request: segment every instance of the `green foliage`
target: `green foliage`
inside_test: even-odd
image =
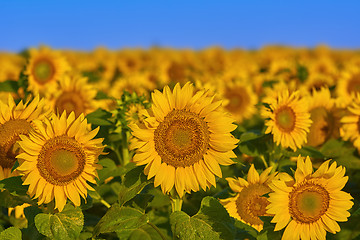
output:
[[[22,177],[18,176],[0,180],[0,205],[3,213],[0,218],[0,239],[22,239],[26,240],[49,239],[123,239],[138,240],[191,239],[240,239],[275,240],[280,239],[284,230],[274,232],[275,224],[271,223],[272,217],[260,217],[264,223],[263,231],[259,232],[249,225],[230,217],[226,210],[216,198],[225,198],[234,196],[225,177],[247,177],[250,164],[254,164],[259,173],[269,166],[273,167],[272,172],[286,172],[293,176],[296,166],[296,156],[310,156],[315,169],[327,159],[333,159],[338,165],[346,166],[346,175],[350,177],[344,189],[354,197],[354,207],[349,211],[351,215],[347,222],[338,222],[342,230],[336,234],[327,233],[327,239],[360,239],[360,184],[360,174],[360,155],[352,142],[339,139],[331,139],[319,147],[304,146],[296,151],[276,145],[271,134],[265,134],[264,120],[259,113],[241,122],[231,134],[240,141],[234,150],[236,164],[221,167],[222,178],[216,177],[216,186],[212,186],[206,191],[201,190],[184,195],[182,211],[172,212],[173,199],[162,192],[160,187],[155,188],[153,184],[154,178],[148,179],[144,172],[145,166],[137,166],[131,161],[135,151],[129,150],[129,143],[132,138],[128,120],[129,111],[134,105],[147,109],[152,116],[151,101],[148,95],[139,96],[135,91],[131,93],[127,91],[121,92],[118,99],[108,95],[107,91],[98,91],[95,99],[111,102],[111,110],[99,109],[85,116],[92,129],[100,128],[96,138],[103,138],[104,153],[99,156],[96,184],[87,182],[94,190],[88,190],[86,199],[81,199],[81,206],[76,208],[69,203],[61,213],[53,209],[54,202],[38,205],[35,196],[28,196],[28,186],[24,185]],[[309,65],[297,56],[293,65],[278,65],[265,55],[260,58],[263,62],[257,66],[259,75],[263,82],[258,81],[255,87],[260,100],[262,94],[284,80],[289,83],[295,82],[297,84],[306,82],[313,69],[307,69]],[[15,94],[17,103],[34,95],[28,89],[28,76],[24,75],[25,65],[17,81],[9,80],[0,82],[0,92]],[[93,58],[98,62],[90,69],[78,69],[87,78],[92,85],[103,80],[104,73],[108,74],[108,66],[94,54]],[[8,208],[22,205],[27,202],[31,205],[24,210],[25,218],[15,218],[14,213],[8,217]],[[110,86],[126,75],[115,62],[113,75],[106,77]],[[147,72],[145,65],[152,61],[145,54],[141,59],[141,71]],[[207,68],[196,69],[196,64],[184,64],[192,66],[186,72],[199,74]],[[259,109],[264,107],[271,111],[271,104],[259,101],[255,106]],[[214,71],[216,78],[220,78],[226,68]],[[30,57],[28,50],[20,54],[26,60]],[[19,162],[15,161],[12,171],[19,167]],[[337,86],[328,88],[333,92]],[[256,75],[253,68],[250,76]],[[150,83],[159,86],[164,83]],[[175,83],[171,82],[169,87],[174,87]],[[185,58],[192,56],[185,54]]]
[[[297,78],[302,82],[303,82],[307,79],[309,74],[308,70],[305,66],[301,65],[298,65],[297,68]]]
[[[264,140],[268,139],[270,137],[269,136],[254,132],[244,132],[240,137],[239,149],[241,152],[250,156],[260,156],[264,154],[266,152],[267,146],[266,142]]]
[[[124,177],[124,179],[123,184],[120,185],[119,196],[119,204],[122,205],[133,198],[142,191],[145,186],[151,183],[151,182],[147,180],[145,175],[143,173],[143,167],[138,167],[128,171]]]
[[[9,227],[0,233],[0,240],[22,240],[22,234],[20,229],[15,227]]]
[[[22,185],[23,182],[20,176],[16,176],[14,177],[6,178],[0,181],[0,190],[2,190],[7,189],[11,194],[19,196],[20,195],[26,195],[27,189],[28,191],[28,186],[24,185]]]
[[[61,240],[74,239],[78,238],[83,227],[84,223],[84,217],[82,212],[80,208],[75,208],[71,205],[67,204],[61,213],[49,214],[41,213],[35,216],[35,223],[36,227],[40,233],[51,239],[57,240]]]
[[[335,159],[338,164],[343,166],[349,169],[360,169],[360,159],[359,157],[355,155],[356,151],[356,150],[353,146],[348,144],[345,142],[334,139],[330,139],[329,141],[324,144],[323,145],[320,150],[327,158]]]
[[[1,91],[8,92],[18,93],[17,92],[18,88],[18,82],[16,81],[10,80],[6,80],[8,81],[0,82],[0,87]]]
[[[170,217],[170,221],[173,233],[176,239],[218,239],[234,239],[235,231],[234,225],[232,220],[227,212],[221,204],[214,198],[210,197],[206,197],[202,200],[200,209],[198,213],[192,217],[181,211],[173,212]]]
[[[108,120],[112,115],[111,113],[105,110],[99,108],[95,111],[87,115],[86,117],[89,123],[90,123],[96,126],[111,126],[113,123],[109,120]]]
[[[131,207],[121,206],[118,204],[114,204],[101,219],[95,227],[94,236],[96,236],[102,233],[107,233],[116,232],[117,234],[125,239],[130,237],[133,233],[136,230],[148,223],[148,219],[147,215],[140,211]]]

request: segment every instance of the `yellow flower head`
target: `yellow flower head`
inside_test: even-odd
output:
[[[97,135],[99,128],[91,131],[86,119],[81,115],[77,119],[72,111],[67,118],[66,111],[59,117],[54,114],[51,120],[41,121],[33,121],[36,126],[36,130],[30,131],[29,136],[21,135],[21,141],[18,142],[23,152],[17,156],[20,164],[17,169],[23,177],[24,181],[23,185],[29,185],[29,195],[38,199],[38,204],[49,203],[55,198],[55,207],[61,211],[64,207],[68,198],[72,201],[75,206],[80,206],[80,196],[86,199],[88,189],[94,190],[86,181],[96,184],[95,178],[97,177],[97,161],[99,154],[103,151],[102,139],[92,139]]]
[[[263,223],[259,217],[260,216],[269,216],[266,212],[266,208],[269,203],[266,197],[262,196],[272,191],[268,185],[274,177],[276,173],[270,174],[272,167],[270,167],[263,171],[261,175],[255,170],[253,163],[248,171],[247,181],[242,178],[234,179],[236,178],[225,178],[228,182],[230,187],[233,191],[237,193],[235,197],[220,200],[231,216],[255,228],[256,230],[261,231],[263,227]]]
[[[63,56],[58,52],[50,49],[46,47],[41,47],[39,50],[35,49],[29,49],[30,57],[29,62],[26,68],[25,74],[28,75],[29,86],[28,87],[29,90],[35,93],[43,93],[46,91],[51,91],[55,90],[56,86],[56,81],[60,79],[65,72],[69,70],[69,66],[67,62]]]
[[[24,104],[22,100],[16,105],[11,95],[9,93],[8,98],[8,103],[4,103],[0,100],[0,180],[10,177],[12,175],[11,170],[16,160],[16,156],[18,155],[19,151],[19,146],[16,142],[20,139],[19,135],[27,135],[34,125],[33,124],[33,120],[42,118],[48,113],[49,113],[46,109],[44,101],[39,99],[39,96],[35,97],[32,101],[28,101]]]
[[[267,127],[265,134],[272,133],[275,143],[284,147],[289,147],[295,151],[297,148],[301,148],[304,143],[306,143],[307,132],[309,132],[309,128],[311,124],[310,115],[307,109],[307,105],[305,99],[300,99],[298,90],[290,95],[288,90],[280,92],[277,98],[270,101],[270,108],[266,108],[263,112],[263,115],[266,119],[265,124]]]
[[[348,140],[352,141],[354,146],[356,147],[359,153],[360,153],[360,94],[357,94],[357,95],[354,102],[348,107],[348,113],[340,119],[342,125],[340,129],[340,134],[343,139],[343,140],[347,141]]]
[[[0,72],[0,82],[7,81],[5,80],[10,80],[17,81],[19,78],[20,73],[25,63],[24,59],[20,56],[16,54],[4,53],[0,53],[0,67],[1,65]]]
[[[271,222],[276,223],[275,231],[285,228],[282,239],[326,239],[326,230],[334,234],[341,230],[336,221],[346,221],[350,214],[347,210],[351,208],[353,204],[351,195],[340,190],[345,186],[348,178],[344,176],[346,169],[340,166],[338,168],[335,161],[329,166],[330,160],[325,162],[313,174],[313,168],[309,157],[303,158],[299,156],[297,162],[297,168],[295,172],[295,181],[293,185],[286,184],[285,180],[273,180],[270,186],[274,192],[269,194],[269,203],[267,213],[275,215]]]
[[[219,164],[228,165],[234,163],[230,158],[236,157],[232,150],[236,147],[238,140],[234,138],[231,133],[237,126],[232,124],[233,120],[221,109],[221,101],[213,102],[213,97],[209,97],[205,91],[199,91],[194,94],[194,87],[188,82],[182,89],[178,83],[172,92],[167,85],[162,92],[155,90],[152,94],[152,108],[153,116],[145,119],[146,125],[142,128],[135,124],[129,126],[134,137],[129,148],[138,150],[132,160],[138,165],[146,165],[145,172],[149,179],[155,176],[155,187],[161,185],[162,192],[167,193],[174,187],[181,198],[185,192],[198,191],[200,186],[203,190],[216,184],[215,175],[221,178],[222,174]]]
[[[144,121],[149,115],[147,111],[143,105],[139,103],[135,103],[128,106],[128,109],[125,114],[125,118],[128,123],[129,124],[134,123],[138,125],[140,125],[144,124]]]
[[[311,116],[312,123],[310,127],[310,130],[307,136],[307,141],[308,145],[316,147],[319,146],[332,137],[339,137],[340,118],[337,110],[338,110],[335,106],[335,99],[331,98],[330,90],[327,88],[322,88],[318,91],[313,91],[312,94],[306,97],[308,105],[308,110]]]
[[[221,84],[220,90],[220,94],[224,100],[224,108],[233,115],[237,122],[240,123],[244,120],[251,118],[255,114],[257,110],[255,106],[258,102],[257,96],[253,90],[251,84],[244,81],[228,81]]]
[[[59,81],[60,85],[59,89],[55,92],[47,95],[48,100],[50,101],[53,107],[54,112],[61,114],[65,111],[69,113],[74,112],[76,117],[80,116],[80,114],[86,115],[96,110],[98,103],[95,99],[97,92],[95,88],[86,81],[88,81],[87,77],[83,77],[79,75],[65,75]]]
[[[300,85],[301,92],[308,92],[319,91],[323,88],[328,88],[334,85],[334,79],[330,76],[325,74],[315,73],[311,73],[305,82],[301,87]]]
[[[345,103],[350,103],[355,96],[360,93],[360,66],[350,66],[343,71],[339,78],[338,84],[337,84],[336,88],[337,96]]]
[[[146,74],[142,73],[134,73],[127,76],[116,79],[115,83],[110,87],[112,87],[109,91],[109,95],[115,98],[120,98],[121,94],[122,96],[123,91],[126,91],[130,93],[135,93],[140,96],[141,95],[149,95],[149,89],[153,89],[155,87],[153,83],[149,79]]]

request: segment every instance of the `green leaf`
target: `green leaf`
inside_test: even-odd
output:
[[[6,189],[11,193],[14,195],[26,195],[28,190],[28,186],[24,185],[22,185],[23,183],[21,176],[16,176],[14,177],[6,178],[0,181],[0,190]]]
[[[211,197],[206,197],[202,200],[200,209],[198,213],[192,217],[181,211],[178,211],[171,214],[170,219],[171,227],[174,235],[176,239],[227,239],[234,239],[235,231],[233,221],[230,217],[228,213],[222,205],[215,198]]]
[[[35,216],[40,213],[42,213],[42,211],[36,206],[31,206],[26,208],[25,207],[24,212],[25,216],[28,222],[28,227],[22,230],[24,240],[36,240],[41,238],[42,236],[38,231],[36,228],[35,223]]]
[[[119,201],[120,205],[122,205],[133,198],[139,193],[142,191],[145,186],[151,183],[151,182],[147,180],[145,175],[143,173],[143,167],[137,167],[131,170],[125,175],[123,184],[120,186],[119,195]]]
[[[297,76],[300,81],[303,82],[308,78],[309,73],[306,67],[307,66],[299,65],[297,67]]]
[[[244,132],[240,137],[239,149],[241,152],[250,156],[258,156],[263,155],[266,151],[267,147],[266,142],[267,135],[259,134],[258,134],[254,132]]]
[[[289,151],[285,149],[283,149],[283,152],[284,156],[291,157],[296,157],[300,155],[304,157],[308,156],[314,158],[318,158],[322,159],[326,158],[320,151],[313,147],[309,146],[305,146],[300,149],[299,149],[295,152]]]
[[[112,122],[108,120],[112,115],[111,113],[105,110],[101,109],[97,109],[97,110],[87,115],[86,117],[89,123],[90,123],[96,126],[111,126],[112,124]]]
[[[94,237],[102,233],[106,233],[115,232],[119,235],[123,237],[124,239],[129,237],[132,233],[132,232],[148,223],[148,217],[142,212],[138,210],[129,207],[121,206],[117,204],[114,204],[101,219],[95,227],[94,232]]]
[[[106,93],[102,91],[98,91],[95,97],[95,99],[99,100],[104,99],[109,99],[109,97]]]
[[[17,81],[10,80],[6,80],[8,81],[0,82],[0,87],[1,91],[8,92],[13,92],[17,93],[18,88],[18,84]]]
[[[0,233],[0,240],[22,240],[22,234],[20,229],[15,227],[9,227]]]
[[[274,231],[275,225],[276,224],[272,224],[271,221],[274,218],[271,216],[261,216],[260,219],[264,222],[263,229],[258,235],[257,238],[259,240],[272,240],[281,239],[281,233],[278,231]]]
[[[51,239],[59,240],[76,239],[79,237],[84,224],[84,217],[82,212],[79,208],[75,208],[69,204],[65,206],[64,211],[54,214],[49,214],[41,213],[35,216],[35,223],[36,227],[40,233]]]
[[[331,139],[325,143],[321,148],[320,151],[328,158],[335,159],[338,164],[343,166],[347,168],[348,169],[360,169],[360,158],[356,157],[354,154],[356,150],[352,145],[347,145],[347,143],[339,140],[333,139]]]
[[[132,232],[128,239],[131,240],[163,240],[163,239],[155,229],[148,224],[144,225],[140,228]],[[162,233],[163,236],[167,236],[167,234],[165,230],[161,231],[163,230],[159,229]],[[119,239],[123,239],[120,237],[122,236],[118,234]]]
[[[5,190],[1,190],[3,191],[0,191],[0,206],[7,207],[14,207],[20,205],[21,205],[24,203],[30,203],[30,205],[32,201],[31,200],[27,195],[23,196],[16,196],[12,195],[9,191]]]
[[[242,143],[248,141],[249,141],[263,137],[264,135],[258,133],[252,132],[247,132],[243,133],[240,137],[240,142]]]
[[[355,150],[352,146],[348,147],[346,146],[345,142],[335,139],[330,139],[330,140],[323,144],[320,150],[327,158],[334,158],[346,155],[352,155]]]

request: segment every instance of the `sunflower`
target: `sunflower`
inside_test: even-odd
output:
[[[0,67],[1,65],[0,72],[0,82],[7,81],[5,80],[10,80],[17,81],[19,78],[21,71],[24,66],[24,59],[20,56],[15,54],[5,53],[1,53],[0,51]]]
[[[338,111],[335,105],[335,99],[331,98],[330,90],[327,88],[322,88],[318,91],[313,91],[311,95],[307,96],[308,107],[308,111],[310,112],[312,123],[310,127],[310,130],[307,136],[307,141],[308,145],[316,147],[319,146],[332,137],[336,138],[339,136],[340,118]]]
[[[266,83],[272,86],[266,87],[263,89],[264,95],[262,102],[269,103],[273,101],[275,100],[273,99],[278,99],[278,97],[280,93],[285,91],[289,91],[290,94],[296,91],[297,87],[296,81],[290,81],[286,82],[284,81],[279,81],[272,84],[270,84],[271,82],[269,79],[267,83],[266,80],[263,84]]]
[[[337,221],[344,222],[351,215],[347,210],[351,208],[353,204],[351,195],[340,190],[345,186],[348,178],[344,176],[346,169],[340,166],[338,168],[334,161],[329,168],[329,160],[325,162],[313,174],[313,166],[308,156],[305,160],[299,156],[295,173],[295,180],[294,184],[289,184],[282,180],[273,180],[270,186],[274,192],[269,194],[269,199],[270,204],[267,207],[267,213],[275,215],[271,222],[276,223],[275,230],[276,231],[286,228],[281,239],[326,239],[326,230],[334,234],[341,231]]]
[[[256,171],[252,163],[248,173],[247,180],[240,178],[237,179],[233,178],[226,178],[232,191],[237,193],[235,197],[220,200],[231,216],[255,228],[256,230],[261,231],[263,227],[263,223],[259,216],[270,216],[266,212],[266,208],[269,203],[266,197],[262,196],[272,191],[268,185],[274,177],[276,173],[270,174],[272,167],[270,167],[263,171],[261,175]]]
[[[342,73],[339,78],[339,79],[338,83],[336,87],[337,96],[342,99],[342,101],[346,103],[350,103],[352,99],[356,96],[356,94],[360,93],[360,67],[358,66],[348,66]]]
[[[43,93],[50,90],[50,91],[55,90],[56,86],[56,81],[60,79],[65,72],[69,70],[69,66],[67,62],[63,56],[58,52],[46,47],[41,47],[39,50],[35,49],[29,49],[30,56],[29,63],[27,64],[25,73],[28,77],[29,85],[27,89],[35,93]]]
[[[273,138],[276,143],[284,147],[289,147],[295,151],[297,148],[301,148],[303,144],[307,142],[307,133],[312,122],[310,118],[310,115],[307,109],[307,105],[304,99],[299,99],[299,91],[289,94],[289,90],[285,90],[280,92],[277,98],[272,98],[269,104],[269,108],[266,108],[262,113],[266,119],[265,124],[267,128],[265,132],[266,134],[271,133],[273,134]]]
[[[340,134],[342,138],[346,141],[349,140],[353,142],[353,144],[357,149],[360,154],[360,94],[357,94],[357,95],[354,102],[348,107],[348,112],[346,116],[342,117],[340,121],[341,121],[342,125],[340,129]]]
[[[44,101],[39,99],[39,96],[35,97],[32,101],[27,101],[25,104],[21,101],[16,105],[11,95],[9,93],[8,98],[8,102],[7,104],[0,101],[0,180],[7,178],[14,175],[15,173],[11,171],[14,165],[16,158],[19,152],[19,146],[16,141],[20,140],[20,135],[28,135],[29,131],[33,126],[33,121],[36,119],[40,119],[45,116],[47,112]]]
[[[60,79],[59,84],[60,84],[59,88],[56,92],[46,95],[47,99],[51,102],[54,112],[61,114],[65,111],[69,113],[74,111],[77,118],[81,114],[87,115],[97,109],[98,103],[95,99],[97,91],[93,86],[88,83],[88,78],[76,74],[72,75],[68,75],[66,74]]]
[[[149,117],[149,115],[145,108],[143,104],[139,103],[133,103],[128,106],[128,109],[125,114],[125,118],[128,123],[129,124],[134,123],[139,125],[144,124],[144,122],[145,118]]]
[[[244,120],[252,117],[256,113],[257,109],[255,106],[258,102],[257,96],[252,88],[251,84],[244,81],[236,80],[234,81],[226,81],[220,88],[220,94],[224,100],[224,108],[233,115],[237,122],[240,123]]]
[[[304,83],[300,88],[302,92],[309,92],[318,91],[322,89],[322,88],[326,88],[330,87],[334,85],[334,80],[331,76],[319,73],[311,73],[307,79]]]
[[[146,165],[144,171],[149,179],[155,176],[155,187],[160,185],[163,192],[168,193],[174,186],[179,196],[183,196],[185,192],[198,191],[200,186],[203,190],[216,184],[215,175],[221,178],[222,174],[219,164],[228,165],[234,163],[230,158],[236,157],[232,150],[236,147],[238,140],[234,138],[231,133],[237,126],[232,124],[233,120],[221,109],[221,101],[213,102],[213,97],[208,96],[206,91],[198,91],[194,96],[194,88],[189,82],[182,88],[177,83],[172,92],[168,86],[164,87],[163,92],[156,90],[152,93],[152,111],[154,115],[145,119],[145,128],[134,124],[129,125],[134,137],[131,141],[130,149],[138,149],[132,160],[138,165]]]
[[[87,193],[87,189],[94,190],[86,181],[96,184],[95,178],[97,177],[97,161],[99,154],[103,151],[102,139],[93,139],[98,132],[99,128],[90,131],[90,127],[82,114],[76,119],[73,111],[67,118],[66,111],[59,117],[54,114],[51,119],[43,122],[35,120],[36,130],[30,131],[29,136],[21,135],[21,140],[19,144],[24,151],[17,156],[20,164],[17,169],[23,177],[24,185],[29,185],[29,195],[34,198],[38,198],[38,204],[49,203],[55,198],[55,208],[62,212],[68,197],[75,206],[80,206],[80,196],[86,199]]]
[[[138,96],[143,95],[149,95],[149,89],[153,89],[155,87],[154,85],[147,77],[144,73],[134,73],[123,77],[117,78],[109,91],[109,95],[115,98],[120,98],[120,97],[124,90],[130,93],[134,93],[135,92]]]

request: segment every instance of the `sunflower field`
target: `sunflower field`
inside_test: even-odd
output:
[[[18,53],[0,53],[0,204],[2,212],[0,216],[0,239],[16,240],[21,239],[129,239],[133,240],[198,239],[260,239],[360,239],[360,52],[353,50],[337,50],[322,46],[310,49],[269,46],[258,50],[224,49],[216,47],[201,50],[156,48],[111,50],[98,48],[91,52],[57,50],[43,46]]]

